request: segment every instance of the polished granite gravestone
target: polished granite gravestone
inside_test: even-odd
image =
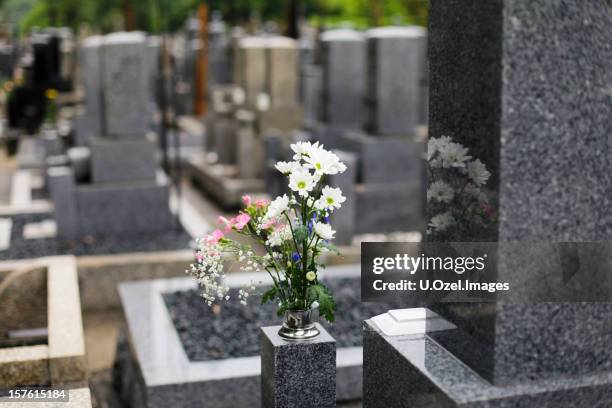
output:
[[[243,307],[236,301],[221,305],[221,313],[217,318],[197,294],[195,282],[190,278],[171,279],[124,283],[119,289],[127,322],[128,342],[119,345],[118,358],[117,382],[123,385],[120,392],[126,400],[133,399],[133,406],[164,407],[180,402],[187,404],[205,400],[218,407],[260,406],[260,385],[259,326],[280,322],[274,311],[274,305]],[[336,325],[323,325],[337,341],[337,399],[342,401],[361,398],[361,318],[384,312],[389,306],[373,304],[359,305],[359,267],[352,266],[330,267],[320,272],[322,278],[337,282],[338,311]],[[264,285],[271,282],[262,274],[236,274],[227,275],[227,284],[235,291],[252,281],[262,281]],[[352,284],[341,286],[347,278]],[[190,317],[189,313],[196,313],[198,317]]]
[[[433,1],[430,9],[429,44],[431,89],[430,120],[431,136],[449,135],[470,148],[470,153],[486,162],[493,173],[492,187],[497,188],[499,218],[497,233],[500,243],[497,268],[499,280],[522,273],[526,281],[532,280],[537,290],[556,293],[558,283],[567,281],[587,291],[596,287],[610,293],[606,282],[596,282],[592,268],[579,268],[575,274],[566,277],[560,267],[549,288],[541,284],[547,278],[536,263],[554,262],[553,253],[532,259],[524,253],[526,267],[517,268],[512,259],[517,256],[506,241],[531,241],[546,246],[552,241],[597,242],[602,248],[594,261],[599,268],[609,269],[609,238],[612,233],[612,218],[609,212],[612,187],[610,141],[612,126],[606,85],[612,82],[612,71],[607,68],[612,58],[610,22],[612,5],[586,2],[500,1],[491,2]],[[519,303],[510,298],[491,304],[437,304],[431,308],[456,325],[458,329],[428,334],[418,341],[384,336],[366,327],[366,335],[372,337],[372,354],[384,359],[372,362],[372,371],[366,369],[367,407],[382,406],[376,390],[377,365],[393,357],[399,361],[394,375],[415,384],[414,389],[402,391],[403,384],[392,383],[399,396],[397,406],[429,406],[435,399],[440,406],[475,406],[602,407],[612,405],[612,353],[610,349],[612,306],[608,303],[569,303],[562,298],[556,303]],[[477,240],[482,238],[474,235],[465,239]],[[463,364],[473,371],[462,370]]]

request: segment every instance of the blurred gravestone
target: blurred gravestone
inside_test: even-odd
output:
[[[422,87],[426,69],[425,59],[426,49],[426,40],[425,29],[415,26],[411,27],[385,27],[372,29],[366,32],[368,59],[367,69],[366,116],[366,129],[375,134],[386,135],[414,134],[416,126],[420,124],[423,101]]]
[[[108,34],[104,40],[104,66],[102,80],[104,91],[103,97],[105,113],[105,132],[109,135],[134,134],[147,132],[149,123],[143,111],[147,108],[149,91],[148,83],[150,76],[147,65],[146,35],[138,32]]]

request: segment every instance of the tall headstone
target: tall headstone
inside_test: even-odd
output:
[[[267,52],[267,89],[269,93],[271,102],[271,109],[280,108],[289,105],[296,105],[299,99],[298,94],[298,53],[297,42],[291,38],[276,36],[268,39],[266,44]]]
[[[256,107],[258,95],[266,92],[267,88],[266,65],[266,38],[251,36],[242,38],[238,41],[237,48],[237,63],[234,67],[237,80],[236,84],[240,86],[244,89],[246,96],[246,103],[248,107]]]
[[[557,252],[548,251],[536,259],[526,259],[522,268],[512,267],[511,242],[578,242],[600,241],[600,254],[594,259],[578,258],[584,265],[570,279],[581,289],[601,290],[608,296],[610,288],[595,281],[594,273],[599,269],[609,270],[609,239],[612,233],[611,197],[612,185],[610,145],[612,118],[609,114],[612,52],[611,4],[598,2],[529,0],[498,0],[494,2],[439,0],[431,1],[429,31],[430,85],[430,135],[436,137],[449,134],[491,167],[499,203],[497,280],[501,282],[520,277],[533,284],[534,290],[556,293],[557,283],[565,280],[561,264],[552,276],[545,276],[544,264],[559,265]],[[493,304],[437,304],[432,308],[458,328],[426,334],[398,347],[400,339],[387,336],[371,324],[367,326],[364,357],[370,349],[376,357],[365,363],[366,407],[376,407],[382,394],[376,390],[380,364],[391,349],[400,350],[401,359],[394,355],[396,377],[403,380],[384,392],[393,393],[394,389],[404,397],[399,407],[428,406],[433,399],[450,407],[509,406],[567,407],[612,405],[612,360],[610,323],[612,307],[609,303],[516,303],[507,299]],[[399,389],[408,382],[414,387],[411,391]],[[472,369],[466,371],[457,359]]]
[[[384,27],[372,29],[366,32],[368,60],[367,69],[366,110],[366,129],[374,134],[383,135],[413,135],[422,117],[423,95],[422,89],[426,67],[425,59],[426,51],[426,29],[416,26],[409,27]]]
[[[357,128],[361,126],[363,120],[365,87],[365,76],[366,48],[363,34],[350,29],[339,29],[323,32],[320,37],[321,47],[321,59],[323,70],[323,103],[322,120],[327,123],[347,127]]]
[[[147,43],[146,34],[139,32],[120,32],[107,35],[104,39],[104,68],[102,78],[104,90],[105,130],[108,135],[141,134],[147,131],[149,124],[148,115],[142,115],[149,100],[149,69],[147,65]]]

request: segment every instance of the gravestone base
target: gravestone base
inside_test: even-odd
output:
[[[267,111],[258,113],[258,126],[260,131],[263,132],[272,129],[282,132],[289,132],[298,129],[302,123],[303,113],[302,108],[296,104],[290,104],[285,106],[277,106]]]
[[[137,235],[163,232],[173,228],[173,217],[169,208],[169,182],[161,173],[157,180],[134,182],[112,183],[100,183],[76,186],[78,223],[81,236],[90,235],[109,236],[117,234],[126,235]]]
[[[323,327],[319,326],[320,334],[316,337],[305,342],[288,341],[280,337],[278,333],[281,326],[271,326],[261,328],[262,408],[276,408],[284,407],[307,408],[315,407],[322,408],[336,406],[336,342]]]
[[[71,168],[63,167],[50,168],[47,175],[51,195],[56,207],[54,214],[58,228],[58,236],[70,239],[87,236],[111,236],[115,235],[136,236],[144,234],[164,232],[173,227],[173,218],[169,206],[169,182],[163,173],[159,172],[156,179],[140,181],[76,184]]]
[[[155,178],[157,167],[157,145],[153,137],[145,136],[128,136],[120,138],[94,138],[90,139],[91,147],[91,174],[93,183],[138,180],[151,180]]]
[[[607,407],[612,405],[612,372],[597,373],[581,376],[565,376],[561,378],[515,383],[508,385],[493,385],[468,368],[453,355],[434,341],[425,333],[394,336],[387,336],[370,320],[365,320],[364,325],[364,350],[363,407],[368,408],[409,408],[429,407],[448,408],[483,408],[488,407],[505,408],[528,407],[548,408]],[[449,330],[450,334],[456,330]]]
[[[236,166],[224,165],[219,164],[215,165],[208,163],[204,155],[194,155],[187,158],[185,162],[185,168],[191,179],[196,184],[206,193],[223,207],[227,209],[233,209],[239,207],[242,202],[242,196],[246,194],[259,194],[265,192],[265,182],[263,178],[240,178],[236,177],[238,173]]]
[[[320,142],[328,149],[341,149],[345,147],[342,140],[343,133],[347,131],[347,127],[331,124],[320,122],[316,122],[318,123],[311,124],[310,128],[315,140]]]
[[[356,200],[355,233],[383,233],[420,230],[425,223],[422,200],[423,194],[421,190],[423,186],[419,179],[398,183],[374,183],[357,185],[355,193]]]
[[[345,131],[340,138],[340,148],[358,155],[358,179],[364,183],[382,183],[405,182],[411,180],[422,180],[425,166],[424,158],[427,148],[425,142],[413,142],[410,137],[386,137],[368,134],[357,131]]]

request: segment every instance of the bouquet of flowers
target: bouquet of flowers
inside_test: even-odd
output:
[[[497,220],[495,212],[488,202],[488,197],[482,190],[491,174],[479,159],[473,159],[468,154],[468,149],[446,136],[429,139],[427,156],[429,177],[430,182],[427,190],[428,218],[427,235],[435,239],[444,241],[463,240],[467,237],[482,237],[484,232]]]
[[[329,222],[330,213],[340,208],[345,199],[340,189],[325,185],[325,176],[344,172],[347,168],[336,155],[317,143],[300,142],[290,146],[294,153],[293,161],[276,163],[276,168],[288,178],[289,193],[276,198],[271,202],[243,197],[244,209],[231,219],[219,218],[224,230],[219,229],[197,241],[196,261],[188,271],[198,282],[202,290],[202,296],[210,306],[215,302],[229,299],[229,288],[224,285],[224,263],[228,255],[243,264],[241,271],[266,271],[272,279],[272,287],[262,295],[261,304],[269,301],[276,302],[279,316],[288,311],[308,310],[318,307],[320,314],[333,323],[335,303],[329,291],[319,280],[318,272],[323,266],[319,261],[319,256],[326,251],[337,251],[331,243],[335,233]],[[252,247],[228,238],[224,233],[232,231],[250,238],[264,249],[258,252]],[[245,305],[255,285],[239,290],[239,300]]]

